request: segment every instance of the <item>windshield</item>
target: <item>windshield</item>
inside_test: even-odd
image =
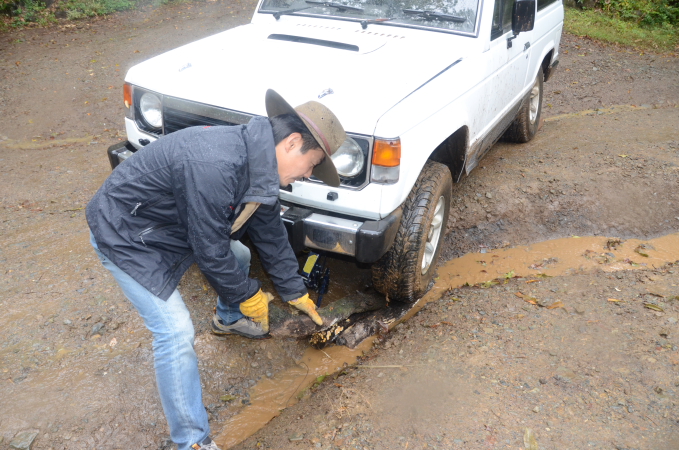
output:
[[[347,0],[329,1],[307,0],[264,0],[259,11],[265,13],[272,13],[276,16],[285,15],[305,15],[324,16],[347,19],[352,19],[363,23],[363,27],[382,24],[423,27],[428,27],[473,34],[475,30],[478,11],[478,0]]]

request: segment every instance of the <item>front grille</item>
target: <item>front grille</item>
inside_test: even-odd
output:
[[[229,126],[247,124],[254,115],[240,112],[166,96],[163,100],[163,134],[166,135],[193,126]],[[369,162],[371,157],[372,137],[351,135],[362,149],[366,162],[362,173],[352,178],[345,178],[340,176],[340,183],[342,187],[353,189],[360,189],[368,184],[368,176],[370,168]],[[306,182],[319,183],[323,182],[313,177]]]
[[[163,103],[164,134],[168,134],[188,127],[197,126],[211,126],[224,125],[228,126],[244,124],[248,123],[253,116],[248,114],[232,111],[217,107],[188,101],[171,97],[165,97]]]
[[[206,126],[225,125],[229,126],[238,124],[213,118],[178,110],[166,108],[163,113],[164,121],[164,134],[169,134],[182,129],[194,126]]]

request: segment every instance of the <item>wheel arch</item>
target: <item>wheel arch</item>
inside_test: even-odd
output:
[[[537,75],[539,69],[541,68],[543,72],[543,81],[548,81],[550,74],[549,67],[555,55],[555,51],[554,42],[550,42],[543,50],[541,55],[539,59],[540,63],[535,66],[535,70],[530,79],[534,80]]]
[[[452,178],[455,183],[459,182],[464,172],[467,152],[469,145],[469,130],[466,125],[459,128],[442,142],[436,148],[431,154],[429,158],[430,160],[444,164],[450,169]]]

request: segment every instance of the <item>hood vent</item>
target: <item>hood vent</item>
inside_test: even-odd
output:
[[[343,50],[358,52],[360,48],[356,45],[354,45],[333,41],[323,40],[298,36],[282,34],[270,34],[267,39],[286,41],[321,46]]]

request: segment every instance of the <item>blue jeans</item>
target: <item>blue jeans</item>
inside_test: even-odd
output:
[[[100,252],[94,238],[90,235],[92,245],[105,268],[109,270],[121,288],[124,294],[138,311],[146,326],[153,333],[154,363],[158,388],[162,404],[170,429],[172,439],[178,446],[178,450],[187,450],[195,443],[203,441],[210,433],[207,414],[202,401],[202,394],[196,354],[194,348],[194,329],[189,313],[178,290],[174,290],[170,297],[165,301],[154,295],[115,265],[104,255]],[[231,241],[231,247],[242,270],[248,275],[250,263],[250,250],[238,241]],[[228,305],[218,299],[218,310],[221,318],[233,321],[243,317],[238,304]]]

